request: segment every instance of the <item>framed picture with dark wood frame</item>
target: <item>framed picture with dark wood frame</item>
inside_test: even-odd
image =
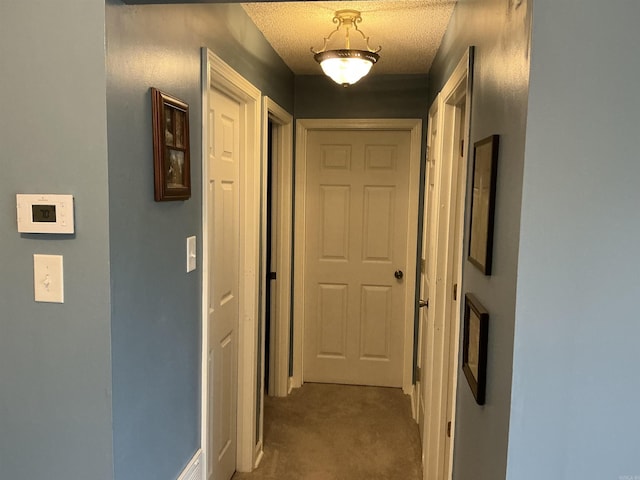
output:
[[[473,166],[470,232],[468,258],[470,262],[486,275],[491,275],[495,203],[499,139],[499,135],[493,135],[474,143],[474,153]]]
[[[466,294],[465,299],[463,341],[463,354],[462,369],[468,382],[477,404],[483,405],[485,401],[487,369],[487,355],[489,314],[476,298],[471,294]]]
[[[191,195],[189,133],[189,106],[184,102],[153,87],[151,91],[153,127],[154,177],[154,197],[156,201],[187,200]]]

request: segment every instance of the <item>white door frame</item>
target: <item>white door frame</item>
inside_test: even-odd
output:
[[[203,472],[207,471],[208,453],[207,436],[208,404],[207,393],[209,388],[207,367],[208,337],[209,273],[208,269],[209,253],[207,192],[208,188],[208,163],[209,141],[213,127],[207,106],[210,85],[239,101],[241,110],[240,169],[240,247],[238,359],[237,428],[237,449],[236,470],[250,472],[259,456],[255,452],[256,395],[257,355],[257,322],[259,313],[258,294],[260,285],[258,280],[260,237],[259,224],[260,220],[261,116],[261,92],[207,48],[202,48],[202,244],[202,357],[201,440],[204,464]]]
[[[418,341],[417,370],[413,409],[414,416],[419,426],[421,434],[423,435],[426,423],[425,414],[425,389],[424,374],[428,369],[425,360],[427,351],[429,290],[427,288],[426,281],[428,277],[427,267],[429,263],[429,251],[432,247],[430,224],[430,209],[437,193],[435,180],[436,176],[434,157],[439,155],[434,141],[439,127],[438,121],[439,117],[440,98],[439,93],[429,109],[427,117],[428,121],[426,136],[426,154],[424,160],[425,164],[424,175],[424,194],[422,207],[423,215],[423,223],[421,253],[421,269],[419,289],[420,306],[418,316]],[[430,192],[430,186],[433,182],[433,192]],[[423,452],[423,467],[424,465],[424,450]]]
[[[293,193],[293,116],[266,95],[263,100],[263,162],[265,166],[263,174],[263,206],[262,210],[264,235],[266,235],[266,216],[267,204],[266,193],[268,149],[273,147],[267,144],[269,121],[276,125],[275,153],[274,157],[277,162],[277,191],[272,192],[272,202],[278,210],[277,224],[271,227],[277,231],[276,244],[271,246],[276,252],[277,291],[275,310],[276,314],[272,321],[272,335],[270,353],[272,357],[271,368],[273,375],[273,392],[275,396],[282,397],[287,395],[289,390],[289,367],[291,304],[291,283],[293,223],[292,201]],[[263,236],[262,244],[266,246],[266,237]],[[266,291],[266,284],[261,291]],[[262,275],[264,282],[267,276]],[[263,264],[266,273],[267,266]]]
[[[427,381],[423,386],[430,398],[426,405],[425,417],[426,421],[423,443],[424,480],[443,480],[452,478],[453,455],[455,440],[455,414],[459,360],[459,347],[461,312],[462,308],[452,311],[450,307],[451,287],[455,282],[458,286],[457,293],[458,305],[463,306],[462,274],[464,237],[464,215],[470,143],[470,126],[473,74],[473,47],[465,52],[437,98],[437,125],[436,144],[429,147],[434,148],[438,164],[436,168],[436,190],[434,198],[440,208],[444,201],[441,197],[442,182],[450,182],[444,187],[449,197],[454,181],[458,187],[456,195],[461,209],[458,224],[452,223],[456,219],[451,210],[451,198],[446,201],[445,210],[438,214],[444,216],[444,225],[439,218],[435,220],[435,228],[443,227],[449,232],[447,242],[435,245],[437,262],[445,261],[445,273],[436,283],[434,292],[429,292],[429,313],[427,323],[442,331],[436,340],[434,334],[428,337],[426,371],[422,374]],[[454,175],[448,166],[453,164],[458,158],[459,144],[453,140],[458,138],[459,126],[456,122],[456,111],[463,97],[465,105],[464,118],[459,120],[464,122],[464,130],[462,134],[464,163]],[[448,408],[451,413],[451,438],[448,452],[444,449]],[[459,249],[453,249],[456,244],[454,237],[456,228],[460,236]],[[443,304],[439,306],[433,303],[442,300]],[[442,358],[434,358],[438,354],[442,354]],[[449,462],[444,465],[447,454]]]
[[[414,312],[416,289],[417,221],[418,217],[419,201],[418,195],[419,189],[420,156],[422,132],[422,119],[300,119],[296,123],[295,192],[295,220],[294,297],[294,339],[292,387],[300,387],[303,382],[303,349],[304,329],[305,223],[307,139],[310,131],[317,130],[398,130],[411,132],[409,179],[409,198],[407,243],[405,307],[405,317],[403,375],[403,391],[407,394],[413,394],[412,369],[414,337]]]

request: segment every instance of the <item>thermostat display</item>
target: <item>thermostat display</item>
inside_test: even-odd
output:
[[[18,231],[24,233],[39,233],[70,234],[74,233],[74,219],[73,196],[69,195],[47,194],[16,194],[17,208],[17,215]]]
[[[56,205],[32,205],[32,218],[33,222],[56,222]]]

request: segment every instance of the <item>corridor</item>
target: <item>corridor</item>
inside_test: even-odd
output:
[[[258,469],[251,473],[236,473],[232,480],[415,480],[422,479],[421,456],[418,427],[411,416],[410,400],[400,389],[308,383],[285,398],[265,397],[264,436],[265,440],[264,457]]]

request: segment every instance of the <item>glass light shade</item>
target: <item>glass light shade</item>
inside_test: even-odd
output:
[[[343,49],[345,50],[332,50],[323,52],[315,55],[315,59],[319,62],[324,73],[337,83],[344,86],[352,85],[369,73],[374,63],[378,60],[379,56],[375,53],[364,51]]]
[[[321,63],[321,67],[325,74],[338,84],[345,85],[350,85],[355,83],[363,77],[368,74],[373,64],[367,60],[356,58],[331,58],[325,60]]]

